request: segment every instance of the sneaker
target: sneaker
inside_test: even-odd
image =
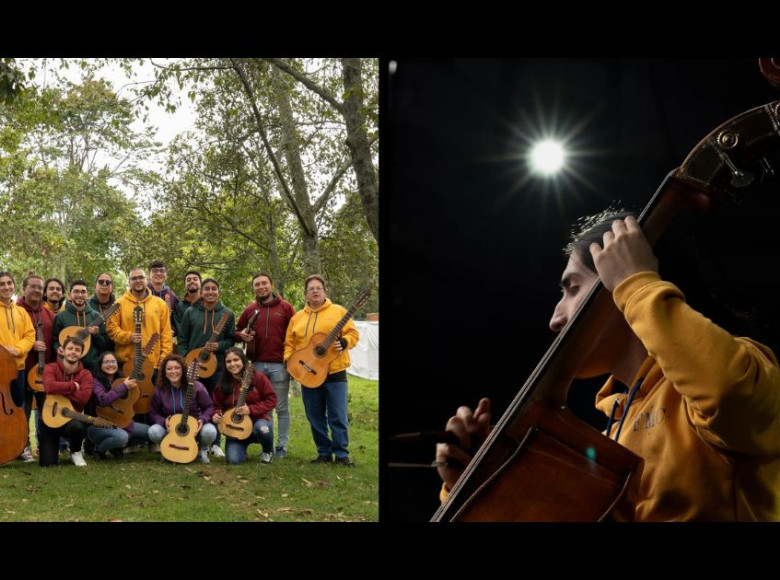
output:
[[[209,464],[210,463],[210,459],[208,457],[208,453],[206,449],[202,449],[199,453],[198,458],[198,462],[205,464]]]
[[[282,447],[277,447],[275,450],[275,457],[278,458],[284,458],[288,457],[288,454],[286,449]]]
[[[124,454],[124,449],[122,448],[115,448],[110,450],[110,453],[117,459],[121,458]]]
[[[211,446],[210,451],[211,455],[218,458],[222,458],[226,457],[220,446],[216,444],[215,444]]]
[[[83,467],[87,465],[83,457],[81,451],[77,452],[71,452],[70,458],[74,465],[79,467]]]
[[[349,467],[355,467],[355,463],[348,457],[350,456],[344,456],[346,457],[336,458],[335,463]]]
[[[158,444],[157,444],[152,443],[148,444],[149,453],[160,453],[160,445]]]
[[[273,458],[273,454],[270,452],[262,452],[261,455],[261,463],[265,464],[269,464],[271,463]]]
[[[88,454],[95,459],[99,461],[102,461],[107,459],[106,453],[104,452],[99,451],[97,448],[93,448],[92,452]]]
[[[30,447],[26,447],[20,456],[21,460],[26,463],[30,463],[35,461],[35,459],[32,454],[31,449]]]
[[[321,463],[331,463],[333,458],[329,455],[325,456],[320,455],[315,459],[310,462],[314,464]]]

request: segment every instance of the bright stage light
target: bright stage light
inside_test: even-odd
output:
[[[533,148],[530,155],[530,163],[532,168],[537,172],[546,176],[551,176],[557,173],[563,166],[565,158],[565,152],[561,144],[562,143],[549,139],[537,143]]]

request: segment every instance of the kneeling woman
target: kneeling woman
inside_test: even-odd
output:
[[[123,450],[129,445],[142,445],[148,443],[148,425],[131,421],[125,428],[105,428],[90,426],[87,430],[87,438],[92,444],[92,455],[98,459],[105,459],[108,450],[116,457],[121,457]],[[118,360],[113,352],[107,351],[100,355],[97,361],[97,370],[93,378],[92,400],[96,407],[118,406],[117,401],[121,402],[123,397],[132,389],[137,388],[137,381],[126,377],[123,382],[112,388],[113,383],[118,377]],[[132,404],[126,411],[132,416]]]
[[[226,463],[237,464],[247,460],[247,448],[250,443],[256,442],[262,444],[261,462],[267,464],[271,463],[274,450],[273,424],[270,413],[276,406],[277,396],[268,378],[262,372],[254,372],[253,379],[245,398],[245,403],[235,409],[237,415],[249,415],[253,425],[252,435],[242,440],[231,437],[226,437]],[[213,390],[214,404],[216,409],[213,419],[214,423],[219,424],[224,420],[223,413],[238,405],[239,395],[245,368],[251,364],[242,350],[232,346],[225,351],[225,371],[222,375],[219,385]]]
[[[185,404],[187,387],[186,376],[186,363],[184,358],[177,354],[169,354],[163,360],[160,367],[163,374],[160,387],[156,389],[151,399],[150,412],[152,423],[147,435],[152,443],[159,444],[170,429],[176,426],[170,424],[171,416],[182,413]],[[199,445],[198,461],[202,463],[210,463],[207,454],[207,450],[217,437],[217,431],[214,425],[210,423],[214,410],[214,406],[210,396],[201,382],[195,381],[195,391],[189,406],[189,415],[197,420],[198,426],[196,439]]]

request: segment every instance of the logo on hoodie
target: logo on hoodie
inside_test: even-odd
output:
[[[663,422],[665,418],[666,408],[651,409],[648,411],[640,413],[635,421],[633,430],[637,431],[641,429],[649,429]]]

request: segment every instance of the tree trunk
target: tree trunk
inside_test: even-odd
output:
[[[363,109],[363,91],[360,59],[354,58],[342,58],[344,88],[347,96],[343,104],[343,112],[346,125],[347,135],[346,143],[349,148],[364,211],[369,227],[375,239],[379,242],[378,192],[377,175],[372,159],[370,146],[366,131],[366,121]]]
[[[300,210],[301,216],[305,223],[301,227],[304,251],[304,270],[307,275],[321,273],[321,263],[318,244],[318,229],[315,220],[315,213],[311,203],[300,153],[300,139],[297,133],[289,94],[281,81],[281,73],[275,66],[271,70],[279,88],[278,95],[278,101],[282,138],[282,145],[290,176],[292,193]]]

